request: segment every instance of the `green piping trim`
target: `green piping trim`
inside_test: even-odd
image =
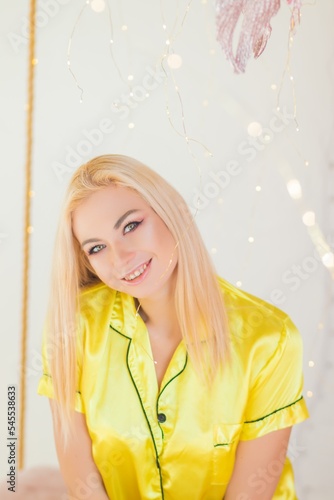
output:
[[[159,399],[161,395],[167,386],[177,377],[185,370],[187,364],[188,358],[188,353],[186,353],[186,356],[185,363],[181,371],[178,373],[168,381],[161,391],[158,397],[158,399]]]
[[[111,328],[119,334],[128,339],[129,341],[126,358],[127,366],[129,374],[136,391],[146,420],[150,431],[151,436],[154,446],[156,457],[156,464],[159,471],[160,483],[160,487],[162,496],[162,500],[164,500],[164,492],[163,488],[161,470],[160,466],[158,453],[154,437],[150,423],[148,418],[141,398],[138,389],[134,380],[129,366],[129,362],[128,358],[129,356],[129,352],[132,340],[130,337],[128,337],[117,330],[110,325]]]
[[[231,443],[218,443],[220,444],[215,444],[214,447],[225,446],[227,446]]]
[[[278,412],[295,404],[304,398],[303,397],[302,395],[301,397],[292,403],[276,410],[269,414],[265,416],[258,419],[249,421],[245,421],[244,424],[254,423],[265,419],[266,418]]]
[[[166,387],[176,378],[185,370],[187,364],[188,358],[188,353],[186,353],[186,356],[185,363],[181,371],[178,373],[168,381],[159,394],[157,399],[156,406],[156,412],[158,416],[158,411],[159,399]],[[158,422],[159,426],[162,432],[164,438],[164,433],[159,421]]]
[[[132,340],[131,337],[129,337],[120,332],[116,329],[110,324],[109,325],[111,329],[112,329],[119,334],[124,337],[131,341]]]

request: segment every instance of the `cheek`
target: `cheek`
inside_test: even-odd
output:
[[[101,254],[102,255],[97,255],[91,258],[90,259],[90,264],[96,274],[102,279],[108,271],[106,270],[108,269],[105,261],[106,261],[105,257]]]
[[[169,258],[175,247],[176,243],[171,233],[167,227],[162,223],[159,228],[157,232],[158,237],[156,239],[156,243],[160,250],[162,254],[163,254]]]

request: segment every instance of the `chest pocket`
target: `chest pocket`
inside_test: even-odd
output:
[[[212,484],[220,485],[228,483],[232,473],[235,461],[235,454],[243,424],[215,424],[213,427],[213,456],[212,479]]]

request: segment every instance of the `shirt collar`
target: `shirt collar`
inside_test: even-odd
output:
[[[134,333],[139,320],[142,318],[136,316],[136,309],[134,297],[131,296],[123,292],[117,291],[116,294],[110,319],[110,324],[113,328],[129,338],[133,338]]]

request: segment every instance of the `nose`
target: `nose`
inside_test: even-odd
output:
[[[121,244],[116,244],[118,245],[113,245],[111,252],[111,258],[115,274],[119,278],[123,278],[126,273],[129,272],[135,261],[135,251]]]

